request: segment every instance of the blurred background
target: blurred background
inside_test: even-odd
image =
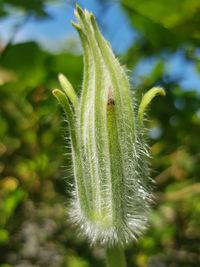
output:
[[[104,267],[103,249],[97,247],[89,248],[88,244],[76,235],[68,220],[67,213],[70,187],[66,184],[73,180],[70,169],[71,163],[65,138],[67,133],[62,110],[53,97],[51,92],[53,88],[58,87],[57,75],[60,71],[65,74],[79,93],[82,79],[82,59],[80,41],[70,22],[73,17],[74,1],[52,0],[0,0],[0,7],[0,267],[87,267],[91,266]],[[144,236],[136,243],[126,249],[128,267],[175,267],[179,266],[183,267],[200,266],[200,53],[200,0],[170,0],[166,1],[154,0],[81,0],[77,3],[94,13],[104,35],[110,42],[120,61],[130,69],[130,77],[139,99],[144,92],[153,86],[158,85],[166,89],[167,93],[166,98],[159,97],[155,99],[150,111],[150,118],[147,124],[150,129],[148,133],[152,159],[152,177],[158,182],[155,189],[156,199],[150,218],[150,227]]]

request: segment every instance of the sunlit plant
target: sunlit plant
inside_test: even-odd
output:
[[[74,190],[72,194],[71,205],[69,214],[73,223],[77,224],[77,229],[92,244],[100,244],[106,248],[107,262],[108,266],[125,267],[125,262],[123,251],[127,244],[137,239],[145,231],[148,220],[148,215],[153,197],[151,186],[152,182],[149,175],[148,158],[148,148],[145,142],[145,132],[143,124],[144,115],[148,105],[156,94],[165,95],[164,90],[158,87],[153,88],[144,95],[138,109],[135,96],[131,94],[130,85],[125,70],[115,57],[108,42],[104,39],[99,30],[93,15],[77,6],[75,12],[78,23],[72,23],[78,32],[82,43],[84,59],[84,75],[81,96],[77,96],[71,84],[63,75],[59,75],[59,80],[63,91],[56,89],[52,92],[62,105],[66,114],[70,130],[72,156],[74,176]]]

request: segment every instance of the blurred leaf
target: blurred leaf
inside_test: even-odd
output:
[[[12,71],[15,75],[18,82],[20,82],[20,85],[23,86],[27,85],[32,86],[37,85],[44,79],[44,75],[46,74],[44,67],[45,67],[45,61],[47,57],[47,53],[43,52],[36,43],[32,42],[26,42],[28,43],[23,43],[10,46],[2,56],[1,55],[0,62],[1,66],[2,66],[8,70]]]
[[[2,197],[0,207],[1,218],[0,219],[0,226],[4,226],[9,218],[12,216],[14,210],[17,206],[24,198],[26,195],[26,194],[22,189],[18,188],[14,191],[8,192],[2,192],[3,196],[0,197]]]
[[[8,231],[4,229],[0,229],[0,245],[3,244],[8,243],[9,239],[9,232]]]
[[[158,50],[168,47],[172,49],[185,42],[194,42],[198,44],[200,43],[200,35],[199,24],[200,20],[199,15],[200,7],[200,3],[198,0],[194,0],[190,1],[186,0],[180,2],[179,0],[170,0],[164,3],[158,0],[143,0],[145,1],[135,0],[131,1],[127,0],[121,0],[122,4],[127,11],[134,25],[145,37],[146,41],[148,41],[151,46]]]
[[[71,254],[68,258],[68,261],[69,267],[89,267],[89,264],[83,259],[77,256],[73,256]]]
[[[0,16],[4,16],[8,14],[8,10],[10,14],[10,12],[11,7],[13,9],[20,10],[26,12],[31,12],[36,16],[42,18],[47,18],[48,16],[48,14],[45,9],[45,4],[49,1],[47,0],[35,0],[31,1],[21,0],[1,0],[0,11]]]

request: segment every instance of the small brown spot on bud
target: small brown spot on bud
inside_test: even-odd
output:
[[[108,90],[108,94],[107,105],[110,106],[115,105],[114,96],[113,94],[113,90],[111,86],[110,86]]]

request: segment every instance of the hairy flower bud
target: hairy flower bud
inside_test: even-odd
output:
[[[146,228],[149,209],[152,198],[151,181],[147,164],[148,150],[143,137],[143,115],[148,104],[157,93],[164,95],[163,88],[153,88],[144,96],[137,113],[135,108],[136,102],[131,95],[129,82],[124,69],[115,57],[108,43],[101,34],[92,14],[77,6],[75,13],[79,24],[73,23],[81,38],[84,55],[84,77],[81,96],[79,100],[72,86],[64,76],[60,74],[59,79],[64,92],[56,89],[53,92],[63,106],[67,116],[70,128],[73,165],[74,170],[75,188],[71,203],[70,214],[72,219],[78,226],[81,233],[88,238],[91,243],[99,242],[108,246],[117,245],[124,245],[136,239]]]

